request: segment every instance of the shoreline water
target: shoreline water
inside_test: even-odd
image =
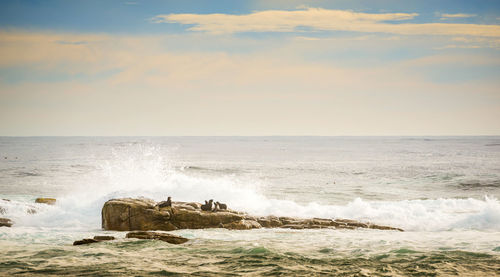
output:
[[[11,158],[0,160],[0,198],[10,198],[10,203],[0,202],[7,210],[7,215],[16,223],[12,228],[0,227],[0,270],[2,274],[55,275],[64,273],[86,275],[101,273],[105,275],[146,274],[161,275],[194,273],[200,275],[223,275],[255,273],[265,275],[282,274],[303,275],[312,274],[407,275],[498,275],[500,251],[500,146],[500,137],[460,138],[368,138],[230,138],[25,138],[21,139],[0,137],[0,152]],[[125,233],[101,231],[100,209],[105,201],[119,197],[149,197],[157,201],[164,200],[168,194],[178,201],[200,201],[215,197],[233,208],[257,215],[301,216],[306,215],[329,218],[347,218],[404,228],[405,233],[368,230],[265,230],[231,231],[222,229],[180,230],[172,232],[191,239],[186,245],[174,246],[155,241],[139,241],[124,238]],[[80,247],[71,246],[74,240],[106,234],[117,236],[116,241]],[[34,203],[34,199],[41,196],[58,198],[55,206]],[[38,210],[35,215],[26,212],[31,206]]]

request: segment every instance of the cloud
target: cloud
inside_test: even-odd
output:
[[[218,14],[176,14],[158,15],[151,19],[156,23],[176,23],[188,25],[193,25],[187,30],[205,32],[213,34],[228,34],[242,32],[303,32],[305,28],[314,31],[344,31],[374,33],[388,33],[402,35],[457,35],[495,37],[500,37],[500,25],[462,24],[440,23],[402,23],[401,21],[414,19],[419,14],[415,13],[363,13],[344,10],[333,10],[317,8],[308,8],[304,10],[287,11],[283,10],[274,10],[260,11],[244,15]]]
[[[482,48],[481,46],[477,45],[465,45],[449,44],[450,45],[441,46],[443,47],[439,47],[433,48],[437,50],[454,49],[458,48],[469,49],[475,49]]]
[[[65,45],[63,44],[72,45],[79,45],[88,44],[88,42],[86,41],[56,41],[57,43],[61,44]]]
[[[442,21],[443,19],[458,18],[467,18],[474,17],[477,15],[473,14],[466,14],[462,13],[452,14],[445,13],[441,14],[441,16]]]
[[[351,49],[356,46],[376,51],[383,47],[400,47],[403,41],[385,42],[375,45],[361,37],[351,40],[340,38],[332,41],[291,39],[284,45],[240,53],[231,53],[220,50],[204,51],[208,42],[229,44],[225,39],[201,34],[140,36],[136,35],[107,35],[19,32],[2,32],[0,38],[0,65],[6,71],[20,66],[26,76],[23,82],[4,82],[0,77],[0,119],[1,134],[44,135],[304,135],[463,134],[485,133],[498,134],[500,130],[495,119],[500,116],[498,88],[498,80],[438,83],[425,78],[426,72],[438,66],[452,65],[431,74],[444,74],[453,75],[456,68],[476,62],[474,69],[486,66],[498,66],[499,61],[487,56],[481,60],[475,55],[436,56],[412,61],[392,61],[381,64],[366,64],[346,66],[335,60],[310,61],[298,54],[302,51],[323,53],[323,49]],[[34,80],[31,73],[43,74],[48,72],[55,75],[70,72],[80,75],[97,75],[116,66],[120,69],[116,74],[84,81],[77,78],[62,81]],[[182,49],[173,51],[164,47],[175,42]],[[186,46],[202,43],[198,49],[190,49]],[[58,41],[88,43],[84,44],[62,44]],[[416,39],[412,47],[421,46]]]
[[[453,37],[455,38],[450,39],[455,42],[462,43],[457,47],[460,48],[493,48],[500,49],[500,38],[495,38],[473,37]]]

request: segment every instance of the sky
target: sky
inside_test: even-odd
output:
[[[500,1],[423,0],[411,1],[379,0],[352,0],[310,1],[280,0],[252,1],[151,0],[65,1],[0,1],[0,135],[7,136],[211,136],[226,135],[249,136],[286,135],[357,136],[500,135]]]

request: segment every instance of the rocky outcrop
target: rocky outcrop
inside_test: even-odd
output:
[[[10,219],[6,218],[0,218],[0,227],[11,227],[12,225],[12,221]]]
[[[93,240],[94,239],[95,240],[102,241],[115,240],[115,237],[113,236],[94,236]]]
[[[183,237],[161,232],[141,231],[133,231],[135,232],[131,232],[127,233],[126,238],[148,239],[151,239],[164,241],[173,244],[180,244],[184,243],[188,241],[188,239]]]
[[[111,240],[113,240],[116,238],[112,236],[94,236],[94,238],[92,239],[88,238],[80,240],[75,241],[73,244],[74,245],[82,245],[94,243]]]
[[[110,200],[105,203],[102,210],[102,227],[106,230],[129,231],[139,231],[158,230],[169,231],[181,229],[223,228],[241,230],[263,228],[279,228],[302,229],[327,228],[346,229],[365,228],[385,230],[393,230],[404,231],[398,228],[342,219],[325,219],[317,218],[305,219],[286,217],[266,216],[268,217],[255,217],[237,211],[227,210],[214,212],[208,211],[202,211],[199,203],[172,202],[172,207],[159,208],[153,200],[143,198],[137,199],[127,198]]]
[[[56,199],[54,198],[37,198],[35,201],[35,203],[41,203],[51,205],[55,205],[56,201]]]

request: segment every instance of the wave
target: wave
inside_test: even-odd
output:
[[[13,176],[20,177],[33,177],[44,176],[40,173],[35,171],[20,171],[13,173]]]
[[[183,166],[179,168],[180,171],[184,171],[203,172],[211,172],[225,174],[233,174],[242,172],[242,170],[241,169],[233,168],[214,168],[198,166],[191,166],[187,165],[189,166]]]
[[[193,201],[202,202],[207,199],[213,199],[227,204],[230,208],[247,212],[256,215],[269,215],[303,217],[346,218],[398,227],[410,231],[436,231],[456,229],[500,230],[500,204],[497,199],[489,197],[482,199],[469,198],[465,199],[445,198],[418,200],[388,201],[367,201],[357,197],[345,205],[329,205],[313,202],[304,205],[288,200],[268,198],[264,191],[265,185],[254,180],[251,184],[247,179],[243,180],[233,175],[225,175],[221,177],[195,176],[189,175],[189,171],[178,170],[153,149],[144,149],[138,148],[136,153],[117,153],[115,160],[105,161],[98,165],[99,170],[93,171],[78,180],[74,190],[70,193],[59,197],[55,206],[49,206],[42,204],[34,204],[34,197],[30,196],[14,201],[0,201],[0,206],[4,208],[5,217],[11,218],[19,226],[61,227],[68,228],[100,228],[101,220],[101,208],[106,200],[121,197],[146,197],[159,201],[171,196],[174,201]],[[27,211],[34,209],[36,213]]]
[[[492,181],[474,181],[462,182],[458,184],[458,187],[462,189],[463,190],[471,190],[489,188],[500,188],[500,180],[494,180]]]
[[[366,201],[358,197],[345,205],[322,205],[314,202],[303,205],[288,200],[270,199],[251,190],[240,188],[230,188],[226,186],[210,193],[214,198],[228,203],[229,207],[256,215],[269,215],[303,217],[338,218],[346,218],[403,228],[408,231],[440,231],[462,229],[487,230],[500,230],[500,202],[496,199],[486,197],[482,200],[470,198],[466,199],[437,199],[392,201]],[[135,197],[144,196],[159,200],[151,194],[120,191],[93,198],[74,195],[60,198],[55,206],[33,203],[29,201],[0,201],[0,206],[4,207],[5,216],[13,219],[19,226],[42,227],[86,228],[96,229],[100,227],[100,210],[105,201],[111,198],[120,197]],[[156,195],[209,195],[197,186],[190,186],[191,191],[187,188],[157,191]],[[193,200],[186,197],[178,200]],[[205,190],[212,186],[208,185]]]

